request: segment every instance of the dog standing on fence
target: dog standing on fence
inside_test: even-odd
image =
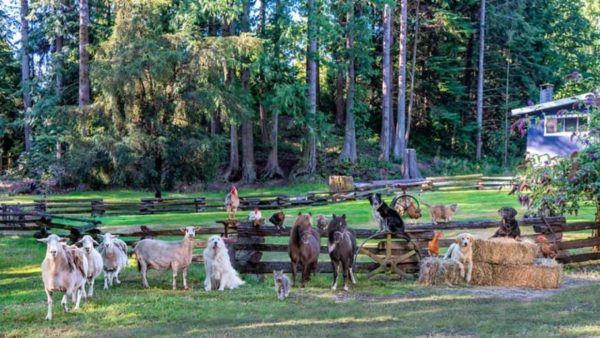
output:
[[[455,243],[451,244],[444,258],[445,259],[449,259],[455,261],[458,265],[460,269],[460,274],[462,278],[465,278],[467,284],[471,282],[471,278],[473,266],[472,252],[474,239],[473,235],[466,233],[462,233],[457,236]],[[466,266],[466,275],[465,272],[465,264]]]

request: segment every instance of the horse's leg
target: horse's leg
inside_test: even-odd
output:
[[[292,287],[296,287],[296,276],[297,262],[293,260],[291,261],[292,277],[293,275],[292,282]]]
[[[333,283],[331,287],[332,290],[336,290],[337,286],[338,270],[338,266],[333,260],[331,261],[333,272]]]
[[[349,276],[349,271],[348,264],[347,260],[342,260],[341,263],[343,271],[342,270],[343,284],[343,289],[346,291],[348,291],[347,280],[348,282]]]
[[[304,288],[305,286],[306,281],[308,281],[310,277],[309,278],[311,270],[310,269],[311,263],[304,262],[302,265],[303,265],[303,270],[301,280],[301,288]]]

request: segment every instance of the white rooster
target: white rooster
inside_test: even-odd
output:
[[[262,221],[262,214],[258,208],[254,208],[254,210],[250,211],[250,213],[248,216],[248,221],[249,221],[255,225],[260,222],[261,219]]]

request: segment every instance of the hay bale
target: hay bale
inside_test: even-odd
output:
[[[562,266],[551,260],[546,260],[542,261],[536,261],[536,264],[530,265],[503,265],[478,262],[474,264],[472,279],[471,284],[481,286],[489,286],[519,288],[545,289],[552,288],[559,288],[562,272]]]
[[[426,257],[421,262],[419,272],[419,278],[418,280],[421,285],[429,286],[444,285],[456,285],[464,282],[460,275],[460,269],[457,263],[451,260],[446,260],[440,257]]]
[[[535,259],[538,255],[539,247],[535,244],[527,242],[519,242],[511,238],[496,238],[488,240],[476,239],[473,245],[473,260],[476,264],[478,262],[505,265],[520,265],[524,264],[529,265],[533,264]]]

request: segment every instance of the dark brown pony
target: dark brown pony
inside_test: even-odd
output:
[[[310,214],[303,215],[300,212],[291,230],[288,249],[289,255],[291,260],[291,264],[293,279],[293,286],[295,286],[297,264],[301,264],[303,268],[301,283],[301,287],[304,288],[305,282],[310,280],[310,275],[316,271],[320,249],[320,237],[318,232],[312,228],[312,218]]]
[[[356,283],[352,270],[354,262],[354,258],[357,248],[356,239],[352,231],[347,226],[345,214],[339,217],[333,214],[333,218],[327,228],[328,232],[328,250],[332,264],[334,281],[331,287],[334,291],[337,287],[338,272],[341,267],[344,287],[343,285],[344,290],[348,290],[347,280],[351,280],[354,285]]]

